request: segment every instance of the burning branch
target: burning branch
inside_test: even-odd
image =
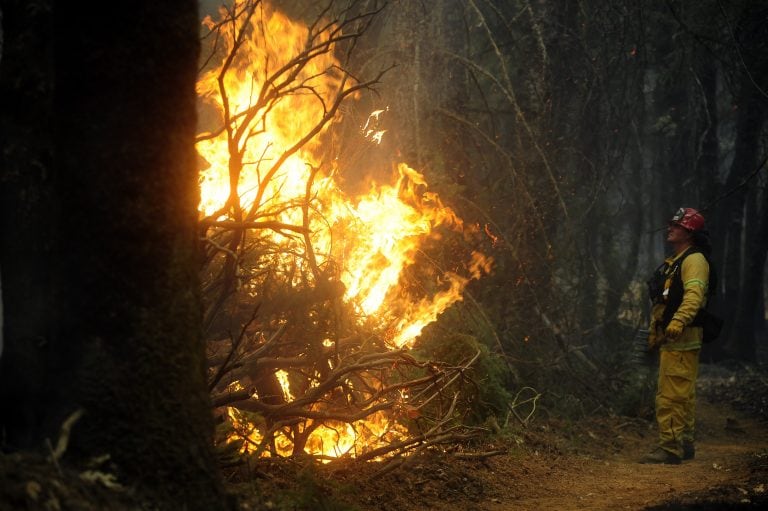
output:
[[[243,454],[285,456],[308,453],[323,459],[347,455],[363,460],[397,457],[471,436],[456,408],[461,388],[480,352],[456,366],[416,359],[406,348],[446,307],[459,300],[467,283],[489,269],[491,261],[476,253],[467,269],[471,277],[445,272],[448,287],[408,299],[398,283],[404,267],[414,262],[422,240],[438,225],[459,226],[462,222],[429,191],[422,175],[404,164],[398,165],[399,177],[395,186],[380,186],[359,199],[349,199],[334,180],[336,158],[324,143],[345,102],[377,84],[386,70],[367,80],[350,75],[338,57],[349,53],[378,11],[360,11],[356,1],[333,16],[333,2],[307,25],[290,21],[266,2],[250,0],[222,9],[220,21],[206,20],[206,25],[215,35],[198,88],[203,103],[216,114],[216,124],[198,137],[198,153],[208,166],[201,170],[201,232],[204,238],[202,279],[206,307],[204,322],[209,341],[209,387],[224,428],[222,441],[239,442]]]
[[[254,68],[249,51],[260,45],[268,49],[275,44],[264,28],[278,14],[268,4],[259,1],[237,2],[230,8],[222,8],[222,20],[216,22],[207,18],[206,23],[211,30],[223,33],[217,36],[211,54],[225,50],[225,56],[219,66],[203,75],[200,82],[201,95],[213,99],[220,112],[220,126],[198,136],[198,148],[203,143],[213,143],[223,135],[224,158],[228,169],[228,191],[226,200],[201,220],[203,230],[215,229],[219,237],[224,230],[228,239],[223,245],[229,253],[239,254],[238,258],[226,258],[219,272],[219,299],[209,301],[205,324],[208,328],[236,287],[238,260],[242,257],[248,230],[269,229],[284,235],[292,231],[304,235],[308,260],[313,263],[314,257],[307,239],[308,221],[297,224],[279,220],[279,209],[291,210],[290,200],[286,206],[264,199],[282,185],[275,180],[288,161],[307,148],[335,117],[342,102],[360,91],[377,84],[384,72],[367,81],[350,80],[350,76],[333,58],[333,51],[345,42],[352,41],[366,28],[377,11],[367,12],[333,20],[323,20],[330,6],[304,31],[299,31],[304,40],[303,46],[295,53],[287,56],[267,52]],[[299,136],[285,138],[286,144],[274,144],[270,127],[298,101],[305,103],[308,94],[323,113],[308,124]],[[241,188],[248,154],[253,156],[257,172],[263,163],[268,165],[266,172],[258,174],[247,213],[243,214],[241,202]],[[251,75],[246,87],[234,81],[237,75]],[[218,251],[208,251],[205,263],[210,266]],[[318,167],[314,167],[313,176],[307,179],[307,196]],[[348,15],[352,9],[344,9],[341,14]],[[306,210],[306,202],[296,201]]]

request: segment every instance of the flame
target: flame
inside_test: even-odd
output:
[[[386,108],[372,111],[361,131],[364,137],[378,144],[381,144],[383,137],[387,130],[383,129],[377,129],[380,119],[382,113],[388,111],[388,107]]]
[[[287,371],[282,370],[278,370],[274,373],[282,389],[283,397],[285,401],[291,401],[295,399],[290,389],[289,374]]]
[[[344,88],[339,64],[331,52],[314,54],[291,78],[303,87],[293,93],[274,96],[276,85],[286,78],[279,70],[289,68],[293,58],[306,49],[311,32],[304,24],[295,22],[262,1],[249,27],[241,15],[232,23],[215,23],[210,17],[203,20],[206,27],[219,30],[219,63],[200,76],[196,91],[205,107],[217,112],[220,124],[227,114],[233,121],[227,130],[201,134],[196,149],[208,165],[200,171],[200,216],[215,220],[271,221],[298,227],[308,227],[313,256],[320,267],[332,261],[345,288],[344,300],[354,305],[362,321],[374,319],[390,334],[389,344],[394,347],[410,347],[426,325],[433,323],[444,310],[460,299],[469,281],[490,270],[491,260],[476,253],[469,267],[470,278],[446,271],[445,280],[433,294],[415,299],[404,293],[401,278],[405,269],[414,264],[420,249],[440,225],[460,229],[463,222],[428,189],[424,176],[404,163],[397,164],[393,184],[371,183],[367,194],[350,198],[334,179],[339,170],[330,164],[321,141],[329,124],[320,125],[327,108]],[[353,424],[305,421],[303,431],[311,430],[304,449],[307,453],[333,457],[364,452],[405,433],[405,429],[381,411]],[[284,257],[295,257],[294,265],[306,265],[306,258],[295,256],[307,252],[304,239],[265,229],[262,234],[283,248]],[[260,445],[262,433],[234,410],[229,408],[229,418],[246,446]],[[385,130],[379,129],[380,116],[385,110],[373,111],[361,131],[364,138],[380,143]],[[277,454],[288,455],[294,450],[290,431],[286,429],[278,432],[276,444]],[[287,402],[293,399],[287,371],[275,372]],[[241,32],[245,37],[225,73],[221,71]],[[304,209],[308,196],[313,202],[308,219]],[[308,141],[303,138],[315,129],[317,134]],[[248,126],[248,118],[259,119],[253,126]]]
[[[391,442],[407,435],[407,429],[383,412],[379,411],[372,414],[365,419],[350,424],[331,421],[327,421],[321,424],[313,424],[310,420],[303,428],[314,428],[309,435],[304,448],[306,454],[327,459],[341,457],[346,455],[353,457],[386,445]],[[243,452],[254,452],[263,440],[262,433],[251,424],[243,415],[233,408],[227,408],[227,414],[236,432],[231,436],[230,440],[243,440]],[[289,429],[282,429],[277,434],[275,444],[277,455],[286,457],[294,454],[294,444]]]
[[[403,270],[414,261],[419,248],[434,228],[444,223],[456,225],[461,223],[450,209],[443,206],[435,195],[424,195],[420,197],[417,189],[419,185],[426,186],[423,176],[403,163],[398,166],[399,178],[394,186],[374,185],[366,196],[357,199],[357,205],[345,204],[338,209],[337,221],[345,227],[343,242],[346,247],[342,255],[343,269],[340,277],[346,288],[345,299],[357,304],[362,313],[369,316],[381,310],[386,299],[397,288]]]
[[[225,74],[221,73],[224,62],[201,75],[197,85],[198,97],[221,114],[228,111],[235,121],[231,131],[246,129],[249,133],[240,137],[237,148],[242,151],[243,168],[234,194],[230,188],[229,166],[231,154],[226,131],[212,138],[197,143],[198,152],[211,165],[200,174],[201,194],[200,210],[206,215],[210,215],[224,205],[230,197],[238,196],[243,209],[268,210],[278,203],[303,196],[310,169],[306,163],[317,164],[312,154],[320,142],[318,136],[304,144],[301,152],[290,155],[273,177],[267,179],[266,175],[282,155],[300,141],[324,115],[323,102],[329,102],[339,91],[341,83],[338,73],[328,71],[339,65],[331,53],[317,54],[296,72],[295,81],[303,85],[302,91],[275,98],[276,88],[286,77],[280,70],[302,51],[309,36],[309,29],[301,23],[295,23],[267,3],[260,3],[250,26],[244,25],[246,17],[241,15],[234,22],[220,26],[219,50],[216,55],[230,55],[239,33],[247,34]],[[249,116],[265,122],[251,128],[242,124]],[[217,26],[211,17],[206,17],[202,23],[212,31]],[[296,221],[296,214],[289,214],[283,220]],[[222,7],[220,13],[223,18],[229,13]],[[318,94],[309,94],[310,89]],[[253,204],[260,197],[259,204]]]

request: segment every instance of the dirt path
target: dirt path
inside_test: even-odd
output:
[[[356,509],[376,511],[417,511],[430,510],[453,511],[521,511],[704,510],[719,511],[768,508],[768,397],[768,376],[763,372],[750,380],[737,371],[723,376],[706,375],[700,379],[697,419],[696,458],[677,466],[639,464],[638,460],[655,446],[656,430],[653,421],[636,418],[598,417],[575,421],[551,421],[533,426],[506,440],[507,454],[483,459],[458,459],[448,456],[423,460],[374,482],[356,476],[346,480],[350,494],[336,494]],[[489,445],[488,451],[502,445]]]
[[[623,435],[623,448],[612,456],[586,455],[551,458],[552,466],[546,470],[546,461],[542,466],[544,472],[530,474],[535,484],[509,484],[510,491],[504,491],[488,506],[479,503],[477,508],[497,511],[516,510],[623,510],[668,509],[720,509],[718,505],[729,506],[725,509],[746,509],[765,499],[768,488],[768,480],[754,479],[751,465],[768,457],[768,427],[722,405],[703,402],[699,407],[699,437],[695,459],[676,466],[638,464],[638,460],[652,444],[653,431],[641,438],[637,434]],[[674,506],[673,502],[685,504]]]

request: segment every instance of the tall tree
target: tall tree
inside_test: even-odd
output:
[[[0,81],[4,105],[0,119],[2,166],[0,173],[0,269],[3,275],[4,351],[0,360],[0,424],[5,449],[34,449],[56,439],[64,421],[76,417],[67,453],[73,463],[109,453],[121,480],[151,493],[160,508],[220,509],[226,506],[212,453],[212,422],[204,376],[204,347],[201,339],[196,230],[197,192],[194,149],[196,68],[199,49],[197,3],[190,0],[132,2],[130,15],[113,16],[109,10],[80,5],[61,7],[50,0],[35,2],[3,1],[4,42]]]
[[[763,142],[768,114],[768,67],[765,56],[768,51],[766,21],[768,10],[762,2],[743,2],[734,20],[729,22],[728,29],[732,39],[733,76],[736,83],[733,106],[736,111],[734,127],[733,156],[725,183],[719,220],[715,225],[716,238],[721,244],[724,287],[723,307],[728,317],[726,347],[734,357],[752,362],[756,356],[755,317],[764,315],[764,305],[759,297],[768,247],[765,242],[765,223],[768,216],[764,197],[752,179],[765,163],[766,146]],[[723,17],[732,15],[723,11]]]

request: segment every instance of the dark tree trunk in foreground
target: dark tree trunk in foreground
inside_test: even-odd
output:
[[[49,405],[49,393],[45,381],[47,372],[45,356],[55,329],[52,313],[52,236],[55,231],[56,211],[52,200],[53,120],[53,46],[50,36],[52,29],[51,5],[24,12],[23,2],[2,2],[3,32],[3,53],[0,62],[0,142],[1,146],[0,187],[0,269],[3,281],[3,352],[0,361],[0,419],[2,423],[2,443],[20,446],[39,445],[44,437],[53,435],[53,430],[43,434],[42,415]]]
[[[112,455],[121,483],[130,483],[179,509],[224,509],[212,449],[212,425],[204,375],[204,348],[201,340],[195,233],[197,194],[193,140],[195,129],[195,86],[198,51],[197,2],[187,0],[163,2],[132,2],[128,11],[114,16],[108,10],[68,5],[54,12],[52,2],[3,2],[4,53],[0,68],[0,91],[4,101],[0,138],[2,144],[0,266],[3,277],[4,352],[0,361],[0,418],[5,449],[37,449],[49,438],[55,445],[62,423],[77,410],[85,412],[73,428],[67,455],[73,462],[105,454]]]

